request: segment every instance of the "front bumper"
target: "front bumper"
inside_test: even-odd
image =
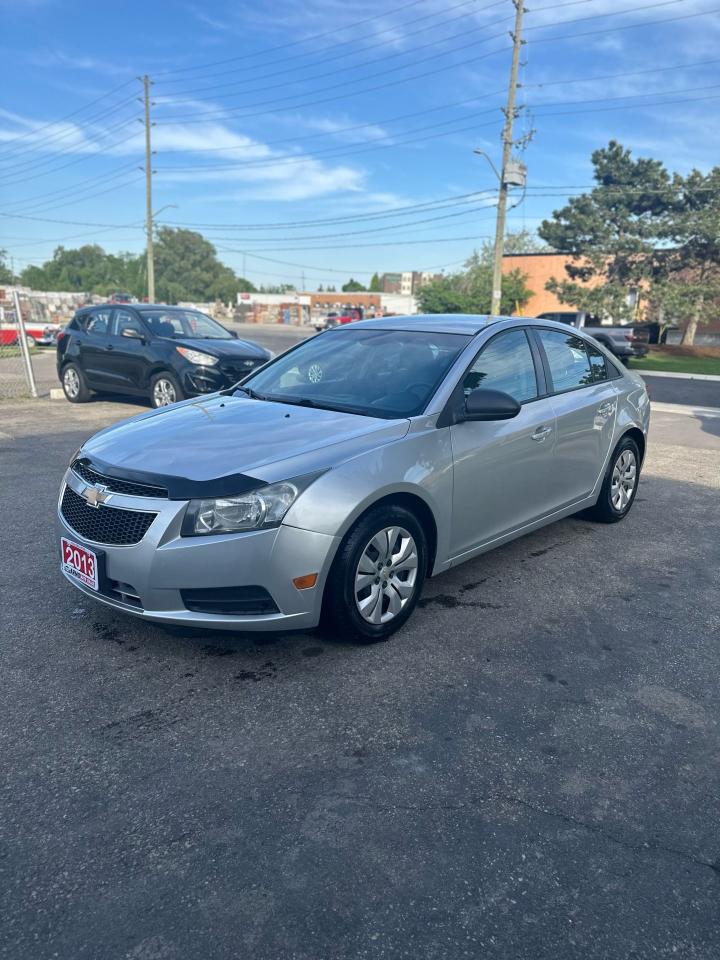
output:
[[[104,554],[104,576],[98,592],[63,574],[76,588],[111,607],[154,622],[240,631],[272,631],[313,628],[319,623],[324,583],[337,546],[337,538],[281,524],[279,527],[230,535],[202,537],[180,537],[180,529],[187,502],[124,495],[112,493],[107,504],[98,508],[150,511],[157,514],[144,537],[136,545],[116,546],[94,542],[79,535],[63,518],[60,507],[66,483],[79,495],[87,484],[68,469],[58,503],[58,534],[96,552]],[[261,587],[270,595],[278,611],[273,613],[243,615],[200,612],[186,609],[181,592],[245,586]],[[292,583],[295,578],[318,572],[318,579],[314,588],[299,590]]]
[[[217,365],[207,366],[187,364],[180,371],[181,384],[186,396],[197,396],[213,393],[231,387],[264,365],[268,360],[263,357],[256,360],[235,360],[231,361],[221,360]]]

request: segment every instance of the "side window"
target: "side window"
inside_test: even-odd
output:
[[[479,387],[493,389],[508,393],[520,403],[538,397],[538,388],[532,354],[525,332],[521,330],[509,330],[494,337],[483,349],[466,375],[463,384],[465,395]]]
[[[85,332],[90,335],[95,336],[105,336],[109,334],[110,325],[111,309],[95,311],[90,315],[85,326]]]
[[[115,336],[122,336],[125,330],[134,330],[145,337],[146,333],[141,323],[135,315],[125,310],[116,310],[114,322],[114,327],[113,332]]]
[[[612,373],[608,370],[605,357],[599,350],[590,344],[585,343],[591,366],[593,378],[593,382],[601,382],[609,379]]]
[[[538,334],[548,360],[554,391],[561,392],[592,384],[593,374],[583,340],[573,334],[540,329]]]

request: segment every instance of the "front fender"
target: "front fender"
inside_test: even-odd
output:
[[[338,537],[338,544],[359,516],[377,502],[393,495],[406,494],[418,497],[429,509],[434,519],[437,532],[437,542],[433,574],[446,568],[449,551],[449,537],[452,503],[452,453],[448,428],[437,429],[434,425],[435,417],[423,423],[414,425],[403,438],[347,460],[325,473],[304,492],[290,509],[283,522],[288,525]]]

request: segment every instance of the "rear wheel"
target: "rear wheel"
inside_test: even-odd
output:
[[[184,399],[184,394],[180,385],[176,378],[172,373],[166,372],[157,373],[152,379],[151,384],[151,398],[152,406],[156,408],[163,407]]]
[[[603,523],[614,523],[623,519],[631,508],[635,498],[639,481],[641,460],[638,445],[631,437],[625,436],[618,444],[610,460],[597,503],[586,512],[589,518]]]
[[[86,402],[90,397],[90,392],[84,375],[81,369],[76,364],[70,363],[63,368],[62,375],[62,386],[66,399],[72,403],[79,403]]]
[[[418,601],[425,577],[427,564],[427,540],[423,529],[413,512],[399,506],[389,505],[375,508],[360,518],[346,536],[335,559],[325,588],[323,616],[325,627],[340,638],[369,643],[386,640],[408,620]]]

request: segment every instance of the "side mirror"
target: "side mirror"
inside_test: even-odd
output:
[[[145,336],[141,332],[136,329],[132,328],[125,328],[122,332],[121,336],[129,338],[134,339],[145,341]]]
[[[476,388],[465,398],[464,412],[460,415],[460,420],[478,421],[496,421],[512,419],[518,415],[521,409],[520,404],[511,396],[504,392],[491,389]]]

